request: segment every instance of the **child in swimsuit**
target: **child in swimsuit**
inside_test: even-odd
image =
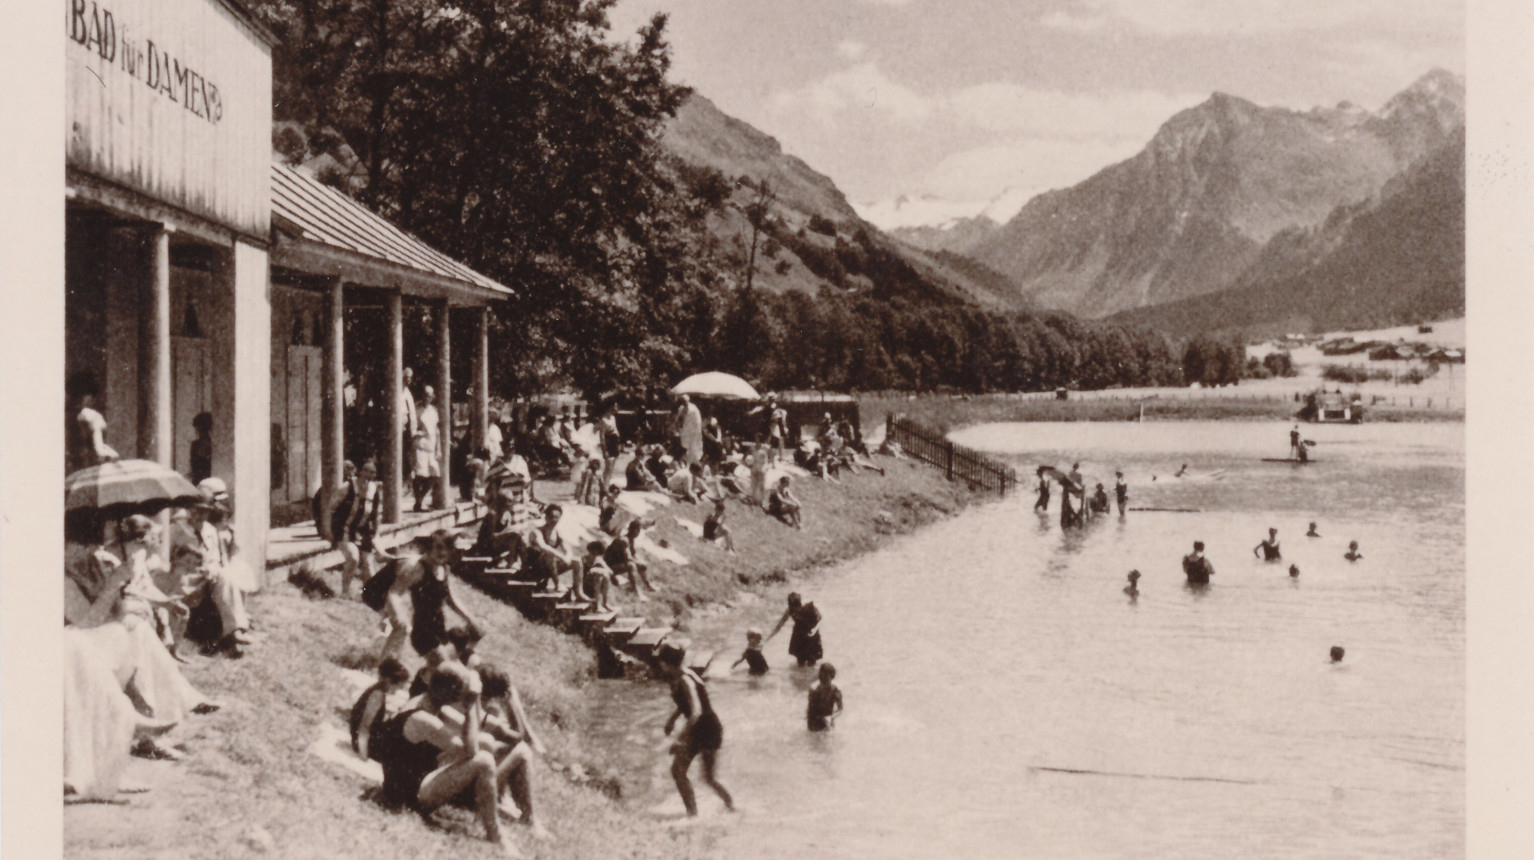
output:
[[[841,691],[833,683],[836,673],[834,666],[828,662],[820,666],[817,684],[809,690],[807,712],[807,724],[810,731],[824,731],[831,728],[835,718],[844,708]]]
[[[747,664],[749,673],[754,676],[764,675],[770,670],[762,650],[763,638],[759,630],[752,629],[747,631],[747,647],[738,660],[730,666],[732,670],[743,662]]]
[[[1348,551],[1344,557],[1351,562],[1355,562],[1363,558],[1357,540],[1350,542]]]

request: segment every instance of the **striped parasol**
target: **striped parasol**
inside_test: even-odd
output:
[[[131,459],[108,462],[72,473],[65,480],[66,510],[119,508],[130,506],[188,504],[201,498],[200,491],[185,477],[164,465],[152,461]]]

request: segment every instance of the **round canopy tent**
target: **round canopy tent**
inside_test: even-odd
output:
[[[755,400],[760,399],[760,395],[749,383],[737,376],[721,372],[706,372],[693,375],[681,381],[671,389],[671,394],[730,399]]]

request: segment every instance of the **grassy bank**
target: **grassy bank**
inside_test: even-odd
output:
[[[1137,401],[1132,393],[1124,392],[1121,399],[1079,397],[1064,401],[1049,399],[1020,399],[1003,395],[966,397],[923,394],[915,397],[859,397],[865,433],[882,424],[887,414],[901,413],[920,423],[944,432],[975,424],[1007,422],[1139,421],[1143,404],[1145,421],[1237,420],[1242,421],[1291,421],[1301,405],[1286,399],[1244,399],[1236,392],[1224,398],[1213,392],[1197,399],[1179,400],[1159,396]],[[1464,421],[1464,410],[1429,409],[1379,405],[1366,408],[1366,422]]]
[[[369,798],[369,782],[308,752],[325,721],[343,727],[354,693],[342,669],[370,667],[380,641],[377,617],[358,602],[310,599],[283,583],[252,597],[251,608],[263,638],[244,660],[198,659],[185,673],[203,691],[227,704],[215,715],[195,718],[169,738],[189,753],[182,763],[135,761],[129,776],[152,787],[125,806],[81,805],[65,809],[66,855],[79,858],[372,857],[470,858],[499,856],[480,837],[480,827],[466,811],[439,811],[431,828],[411,813],[389,813]],[[634,613],[684,630],[695,613],[755,603],[842,560],[873,550],[895,535],[948,515],[979,499],[926,466],[881,457],[889,476],[866,473],[832,485],[808,478],[795,481],[806,511],[806,529],[800,533],[742,505],[731,504],[729,518],[740,555],[731,556],[694,538],[678,519],[701,523],[708,512],[700,506],[677,504],[655,510],[653,535],[690,560],[685,566],[656,561],[650,576],[662,592]],[[458,581],[454,591],[489,632],[482,653],[509,667],[550,750],[535,776],[540,813],[557,841],[533,844],[511,827],[529,856],[556,858],[699,857],[709,855],[707,831],[669,829],[643,811],[629,808],[604,750],[584,740],[593,715],[587,685],[627,681],[596,681],[593,654],[580,640],[526,618]]]

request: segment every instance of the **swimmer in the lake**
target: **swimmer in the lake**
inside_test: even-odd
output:
[[[1141,576],[1139,570],[1131,570],[1127,575],[1128,584],[1123,590],[1124,593],[1132,598],[1138,597],[1139,593],[1137,583]]]
[[[835,717],[842,712],[844,705],[841,691],[833,683],[836,673],[835,667],[829,663],[823,663],[819,668],[817,684],[809,690],[807,709],[807,726],[810,731],[825,731],[833,726]]]
[[[746,632],[747,642],[747,647],[740,657],[729,667],[733,670],[743,662],[747,664],[749,673],[754,676],[765,675],[769,670],[769,666],[762,651],[763,639],[761,632],[755,629],[751,629]]]
[[[1301,459],[1304,449],[1298,424],[1295,424],[1289,434],[1291,449],[1290,453],[1292,458]]]
[[[1309,528],[1305,535],[1307,537],[1317,538],[1321,537],[1317,530],[1317,523],[1313,522],[1309,522]]]
[[[1254,556],[1266,561],[1278,561],[1282,559],[1279,543],[1277,539],[1277,529],[1270,527],[1268,537],[1253,548]]]
[[[1193,545],[1193,551],[1182,559],[1182,564],[1188,583],[1194,585],[1207,585],[1214,572],[1212,565],[1204,554],[1205,546],[1202,541],[1195,541]]]
[[[1332,646],[1330,649],[1330,658],[1332,663],[1339,663],[1343,660],[1345,653],[1345,649],[1341,646]]]
[[[1185,462],[1173,476],[1180,478],[1185,476],[1187,472],[1188,466]]]
[[[1291,564],[1288,572],[1290,577],[1297,579],[1300,573],[1299,568],[1295,565]]]
[[[1121,518],[1124,516],[1126,510],[1128,493],[1128,488],[1123,476],[1123,472],[1115,472],[1115,493],[1118,512]]]
[[[1363,555],[1359,549],[1359,543],[1356,541],[1350,541],[1348,552],[1344,556],[1349,562],[1355,562],[1362,559]]]

